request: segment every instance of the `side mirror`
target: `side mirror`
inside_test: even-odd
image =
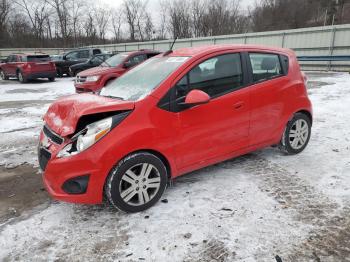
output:
[[[193,90],[192,90],[186,95],[185,100],[183,104],[191,106],[203,104],[208,103],[210,100],[210,96],[206,93],[200,90],[196,89],[195,89]]]

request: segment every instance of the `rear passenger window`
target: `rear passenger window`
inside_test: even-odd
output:
[[[197,89],[201,90],[208,94],[211,97],[216,97],[238,89],[243,86],[243,76],[241,64],[240,54],[226,54],[228,55],[223,55],[212,58],[205,61],[195,67],[183,78],[176,84],[176,98],[178,102],[181,102],[190,90]]]
[[[279,56],[275,54],[257,53],[250,53],[249,55],[251,63],[253,76],[253,81],[256,82],[267,80],[278,76],[283,75],[283,74],[279,58]]]
[[[89,50],[81,50],[83,51],[79,51],[79,58],[84,58],[82,59],[89,58]]]

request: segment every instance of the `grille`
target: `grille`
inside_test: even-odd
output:
[[[47,164],[51,157],[51,153],[46,150],[45,148],[40,147],[38,151],[38,157],[40,168],[44,171],[45,171]]]
[[[43,129],[44,134],[53,142],[57,144],[62,144],[64,140],[64,139],[55,133],[51,130],[45,125]]]
[[[78,76],[76,76],[76,83],[84,83],[86,81],[86,77]]]

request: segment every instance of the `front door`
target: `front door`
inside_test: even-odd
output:
[[[180,170],[189,170],[192,166],[196,166],[200,165],[207,160],[219,157],[240,149],[246,146],[249,140],[250,104],[250,90],[242,88],[244,85],[243,72],[241,62],[241,55],[237,53],[214,56],[195,66],[179,81],[175,87],[175,111],[177,111],[179,124],[177,135],[179,140],[175,149],[177,154],[177,163]],[[185,106],[181,105],[189,91],[194,89],[198,89],[207,93],[211,98],[209,103],[188,108]]]

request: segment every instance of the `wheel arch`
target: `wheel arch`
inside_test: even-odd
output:
[[[306,115],[310,120],[312,126],[313,121],[313,118],[311,112],[307,110],[303,109],[304,110],[300,110],[296,112],[295,111],[295,115],[297,113],[299,113]]]
[[[152,154],[156,156],[162,161],[165,166],[167,171],[168,179],[171,179],[172,175],[172,169],[169,161],[165,155],[158,151],[153,149],[141,149],[134,151],[127,154],[126,156],[122,157],[122,159],[123,159],[128,156],[133,154],[140,153],[148,153]]]

